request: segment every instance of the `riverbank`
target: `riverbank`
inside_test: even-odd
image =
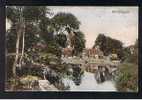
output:
[[[116,84],[118,91],[123,92],[125,91],[126,93],[126,91],[131,92],[138,92],[138,65],[133,63],[122,63],[119,68],[119,69],[118,73],[119,71],[117,78],[117,82],[116,83],[118,84]]]

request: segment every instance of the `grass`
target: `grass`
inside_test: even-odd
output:
[[[123,92],[129,92],[127,91],[131,92],[129,91],[136,92],[138,91],[138,65],[137,64],[129,63],[124,63],[122,64],[121,64],[119,68],[118,75],[116,82],[116,86],[118,90],[118,91]]]

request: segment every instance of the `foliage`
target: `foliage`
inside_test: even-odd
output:
[[[131,63],[138,64],[138,40],[136,40],[135,44],[127,47],[124,49],[125,55],[124,53],[125,57],[125,62]],[[130,50],[131,48],[132,50],[133,51]]]
[[[128,62],[129,62],[133,63],[138,64],[138,50],[134,51],[134,54],[130,54],[125,61]]]
[[[124,63],[122,64],[121,64],[118,73],[119,71],[117,78],[116,83],[118,91],[124,91],[122,92],[126,91],[124,92],[129,91],[138,91],[138,65],[130,63]]]
[[[34,45],[38,43],[41,38],[36,36],[39,35],[39,32],[36,26],[32,24],[27,24],[25,31],[26,35],[25,33],[25,51],[26,51],[31,48],[33,48]],[[32,36],[32,40],[31,38]]]
[[[21,58],[23,58],[23,54],[27,52],[23,52],[26,51],[29,51],[26,49],[28,49],[34,45],[32,43],[36,41],[36,42],[38,41],[34,38],[36,38],[36,34],[39,33],[40,29],[37,27],[40,20],[42,20],[39,18],[42,18],[46,16],[47,12],[46,7],[40,6],[41,7],[37,7],[33,6],[34,7],[28,6],[8,6],[6,10],[6,15],[9,20],[11,20],[12,24],[12,28],[14,29],[10,29],[9,33],[11,33],[9,34],[7,34],[7,36],[9,40],[6,40],[12,42],[11,40],[12,38],[16,40],[17,41],[13,41],[14,43],[13,45],[8,45],[8,54],[9,52],[9,48],[11,48],[13,48],[13,49],[12,51],[17,53],[15,56],[15,62],[14,60],[12,69],[13,73],[13,76],[17,75],[15,73],[16,66],[19,65],[17,64],[21,65]],[[20,58],[19,56],[21,50],[22,51],[22,55]],[[23,39],[27,40],[25,41],[27,42],[23,44],[22,42],[24,41]],[[35,16],[32,16],[34,15],[30,12],[34,12]],[[14,34],[13,36],[11,35],[10,34]],[[24,38],[24,34],[26,34],[25,36]],[[33,39],[30,38],[33,37]],[[12,46],[13,46],[13,47],[11,47]],[[24,49],[25,47],[25,50]]]
[[[78,20],[74,15],[70,13],[66,13],[60,12],[61,13],[57,13],[52,19],[53,26],[54,26],[57,32],[62,31],[63,31],[63,27],[64,28],[69,32],[67,33],[70,33],[69,29],[70,31],[72,27],[73,31],[75,29],[79,29],[80,22]]]
[[[20,82],[24,84],[31,82],[35,80],[41,79],[39,77],[30,75],[28,75],[26,76],[20,77]]]
[[[48,17],[44,17],[40,19],[42,20],[39,22],[40,34],[40,35],[43,39],[43,40],[47,41],[46,42],[54,40],[53,39],[54,35],[53,32],[54,34],[54,29],[51,23],[51,21]]]
[[[71,46],[74,47],[74,51],[73,51],[74,53],[72,54],[77,55],[82,52],[83,48],[85,48],[85,43],[84,34],[80,31],[74,32],[79,29],[80,22],[78,20],[73,14],[69,13],[64,13],[60,12],[62,13],[58,13],[52,18],[53,24],[53,26],[58,34],[55,39],[56,39],[57,43],[60,43],[58,44],[62,47],[65,47],[70,44],[67,44],[67,40],[64,34],[65,30],[68,33],[70,41],[71,41]],[[72,33],[76,36],[71,36],[73,35],[70,33]]]
[[[54,54],[58,57],[60,58],[61,56],[61,49],[59,45],[54,41],[50,41],[52,42],[48,42],[47,49],[45,49],[46,52]]]
[[[55,64],[55,65],[60,63],[60,61],[56,55],[49,53],[41,53],[40,56],[42,60],[41,59],[41,63],[48,65],[49,64]]]
[[[19,17],[20,14],[18,13],[20,13],[18,9],[18,7],[13,6],[10,6],[6,7],[6,17],[12,21],[13,23],[17,22],[20,16]]]
[[[67,45],[67,38],[65,34],[57,34],[56,36],[55,34],[55,39],[56,43],[58,43],[61,47],[65,48]]]
[[[30,65],[23,66],[22,68],[18,68],[16,69],[17,75],[17,76],[22,77],[28,75],[37,76],[41,78],[43,78],[42,68],[40,66],[36,66],[32,65],[28,64]]]
[[[76,64],[74,68],[73,66],[73,80],[76,85],[80,85],[80,84],[82,80],[81,81],[82,77],[83,73],[84,75],[84,71],[78,66]]]
[[[31,90],[31,88],[35,81],[39,80],[40,78],[36,76],[28,75],[27,76],[17,77],[17,79],[14,79],[12,78],[7,81],[7,90],[17,90],[15,91],[20,90]]]
[[[9,37],[13,39],[17,38],[16,37],[17,30],[15,30],[17,26],[17,23],[20,17],[20,12],[18,8],[23,8],[22,13],[25,20],[25,28],[26,26],[25,31],[26,35],[25,42],[26,40],[25,46],[28,48],[34,46],[29,44],[33,44],[33,42],[37,41],[37,35],[41,34],[45,29],[47,27],[42,28],[44,27],[37,27],[39,26],[39,22],[44,23],[42,24],[47,24],[48,26],[48,21],[44,21],[48,19],[46,16],[46,14],[49,14],[49,9],[44,6],[37,6],[39,7],[35,6],[8,6],[6,9],[6,14],[7,18],[11,20],[12,22],[12,27],[9,31],[9,34],[7,34],[7,39],[9,39]],[[9,41],[13,41],[13,42],[15,41],[10,39]],[[12,44],[11,49],[13,46]],[[32,37],[33,39],[30,38]]]
[[[24,16],[26,20],[30,20],[37,21],[41,19],[41,18],[46,16],[46,14],[50,14],[49,9],[45,6],[24,6],[23,15]]]
[[[9,78],[6,82],[6,90],[13,90],[11,91],[16,90],[18,89],[16,88],[22,88],[22,86],[19,81],[17,77],[17,79],[13,78]]]
[[[7,53],[14,53],[18,50],[18,56],[15,57],[16,54],[11,56],[7,56],[8,75],[7,79],[12,81],[12,82],[9,83],[12,84],[17,87],[17,86],[21,86],[24,85],[22,80],[31,81],[36,78],[34,76],[38,77],[39,78],[43,78],[43,72],[41,67],[46,66],[47,66],[52,70],[56,72],[57,76],[59,75],[59,80],[65,74],[68,69],[67,64],[61,64],[61,53],[63,47],[64,49],[67,45],[67,39],[68,35],[70,36],[71,33],[74,33],[74,37],[71,39],[72,45],[74,48],[74,53],[75,55],[79,55],[85,47],[85,39],[84,35],[81,31],[73,32],[79,29],[80,22],[78,20],[73,14],[69,13],[60,13],[56,14],[53,18],[50,19],[45,15],[50,14],[50,10],[47,7],[43,6],[8,6],[6,9],[6,15],[8,19],[12,21],[12,25],[11,29],[7,32],[6,36],[7,42]],[[14,74],[15,72],[14,78],[18,77],[19,78],[13,80],[11,76],[12,76],[12,70]],[[20,61],[20,55],[23,54],[22,58],[23,58],[21,63]],[[61,83],[61,84],[62,85],[58,87],[64,88],[63,84]],[[66,35],[64,34],[65,30],[68,34]],[[21,23],[21,27],[20,28],[18,27]],[[16,44],[18,44],[18,46],[16,49]],[[22,45],[24,44],[24,50],[22,46]],[[22,54],[21,51],[25,51]],[[38,63],[40,65],[34,65]],[[14,71],[11,69],[14,68]],[[24,38],[24,42],[22,41]],[[14,58],[16,59],[14,62]],[[11,66],[14,65],[15,67]],[[23,21],[18,21],[21,20]],[[24,33],[25,35],[22,34]],[[20,67],[18,66],[21,65]]]
[[[16,30],[15,29],[11,29],[14,27],[13,24],[10,30],[6,33],[6,37],[7,45],[6,43],[7,49],[7,51],[10,52],[15,52],[15,48],[16,38],[15,40],[16,36]],[[12,42],[11,43],[11,41],[12,41]]]
[[[99,34],[97,38],[96,39],[94,47],[98,45],[99,45],[100,49],[104,52],[104,56],[105,54],[106,56],[112,53],[116,53],[120,59],[123,57],[123,46],[121,41],[114,39],[104,35],[105,34]]]
[[[85,38],[83,33],[79,31],[80,32],[75,32],[75,34],[71,41],[73,46],[74,46],[73,55],[78,55],[82,52],[85,47]]]

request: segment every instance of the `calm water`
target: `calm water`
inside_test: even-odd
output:
[[[64,78],[63,81],[63,82],[66,86],[70,86],[70,91],[117,91],[115,87],[115,86],[114,82],[110,81],[106,81],[102,83],[98,84],[96,81],[93,73],[87,72],[85,71],[83,76],[82,79],[81,84],[79,85],[75,85],[75,84],[72,80],[68,78]]]

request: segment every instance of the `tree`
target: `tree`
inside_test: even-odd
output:
[[[73,33],[76,34],[72,37],[71,42],[71,43],[74,47],[73,51],[73,55],[77,55],[76,56],[80,54],[81,54],[81,53],[85,47],[85,39],[84,34],[80,31]]]
[[[53,26],[54,26],[57,33],[60,33],[61,31],[61,33],[65,31],[68,31],[66,32],[70,33],[71,29],[74,30],[79,29],[80,22],[78,20],[74,15],[70,13],[66,13],[60,12],[61,13],[57,13],[52,19]]]
[[[95,41],[95,43],[93,47],[93,48],[98,45],[99,45],[101,50],[106,54],[104,51],[106,50],[106,36],[103,34],[99,34]]]
[[[41,19],[42,18],[46,16],[46,7],[42,6],[37,7],[35,6],[9,6],[6,8],[6,12],[7,18],[11,20],[12,22],[12,28],[15,28],[10,30],[12,31],[6,36],[8,37],[13,35],[9,35],[11,34],[15,34],[15,33],[17,34],[13,37],[16,37],[16,42],[15,40],[16,47],[15,47],[16,49],[15,60],[13,64],[13,76],[16,76],[16,66],[21,64],[24,54],[25,49],[28,49],[28,47],[25,48],[26,45],[24,45],[30,41],[27,41],[25,43],[25,37],[26,37],[26,41],[27,40],[31,40],[32,39],[28,36],[32,36],[30,35],[33,34],[34,34],[35,37],[37,35],[35,34],[31,32],[39,31],[39,27],[38,29],[37,26]],[[21,55],[20,57],[19,53],[21,49]],[[32,43],[30,45],[27,45],[33,47],[32,46],[34,45],[31,45]],[[28,27],[30,25],[33,27]],[[30,30],[29,32],[29,28],[31,28]],[[32,30],[34,29],[34,31],[30,31]],[[29,37],[31,39],[29,39],[27,39]],[[8,48],[12,48],[14,47],[10,47]],[[35,27],[37,28],[32,28]],[[31,34],[30,34],[28,33],[32,33]],[[34,17],[33,15],[34,13]],[[9,37],[8,39],[10,39]]]
[[[23,17],[24,15],[24,17],[27,21],[38,22],[36,23],[41,22],[39,21],[43,18],[45,18],[46,14],[50,14],[50,9],[49,9],[45,6],[24,6]]]
[[[46,17],[42,17],[40,22],[39,25],[40,31],[40,35],[43,39],[44,41],[49,42],[47,41],[52,41],[54,36],[53,37],[54,33],[54,29],[51,23],[51,21],[48,17],[44,16]]]
[[[58,43],[63,45],[62,46],[62,47],[66,47],[66,45],[69,45],[74,49],[73,52],[74,55],[77,55],[82,52],[83,48],[85,48],[85,42],[84,35],[80,30],[79,32],[79,27],[80,23],[76,17],[72,14],[71,13],[67,13],[59,12],[61,13],[57,13],[52,19],[53,23],[52,23],[54,27],[57,34],[65,34],[66,31],[68,33],[67,38],[67,40],[64,35],[56,35],[58,36],[58,41],[59,39]],[[62,36],[62,39],[61,37]],[[60,40],[59,38],[60,37]],[[59,42],[60,41],[62,42]],[[65,43],[66,42],[68,43]]]
[[[116,53],[120,59],[123,57],[123,45],[121,41],[114,39],[104,35],[105,34],[99,34],[97,38],[96,39],[94,47],[98,45],[99,45],[100,49],[104,52],[104,56],[105,54],[106,56],[112,53]]]
[[[13,75],[15,78],[16,76],[16,67],[18,63],[19,55],[20,43],[20,39],[23,34],[23,43],[24,41],[25,27],[25,22],[23,16],[23,7],[22,6],[20,7],[10,7],[12,8],[8,7],[7,10],[7,18],[8,18],[12,21],[13,21],[14,24],[16,24],[16,29],[15,27],[17,35],[16,44],[16,53],[15,58],[12,69]],[[22,55],[20,59],[21,60],[23,55],[24,45],[22,47]],[[14,20],[14,16],[18,17],[16,18],[18,19]],[[11,14],[10,12],[11,10]]]
[[[138,39],[136,39],[135,44],[134,43],[135,48],[138,48]]]
[[[61,47],[65,48],[67,45],[67,38],[65,34],[57,34],[56,36],[55,34],[55,39],[56,43],[58,43]]]
[[[67,41],[70,46],[71,44],[69,43],[71,43],[70,39],[73,37],[74,33],[74,31],[79,29],[80,22],[78,20],[74,15],[70,13],[66,13],[60,12],[61,13],[57,13],[52,19],[52,24],[55,29],[55,33],[60,34],[67,32],[68,34],[67,39],[68,37],[69,41]]]

